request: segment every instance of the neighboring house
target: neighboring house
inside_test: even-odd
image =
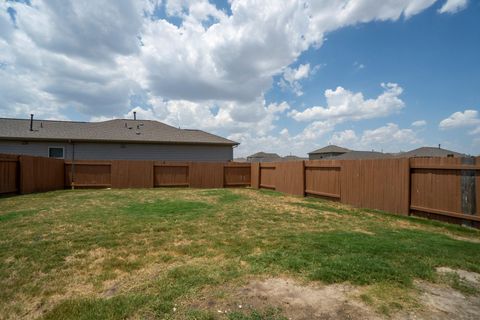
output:
[[[86,122],[14,119],[6,118],[0,118],[0,153],[28,155],[61,158],[69,160],[73,158],[77,160],[166,160],[189,161],[231,161],[233,157],[233,150],[239,143],[199,130],[179,129],[157,121],[120,119],[100,122]]]
[[[304,158],[293,155],[289,155],[282,158],[283,161],[296,161],[309,160],[306,158]]]
[[[329,145],[327,146],[316,150],[309,153],[308,152],[309,158],[309,160],[315,160],[328,158],[335,157],[342,155],[351,151],[351,150],[334,145]]]
[[[423,147],[419,148],[406,152],[400,153],[395,156],[400,157],[409,157],[407,158],[416,157],[466,157],[466,155],[454,151],[443,149],[439,146],[437,147]]]
[[[390,158],[394,157],[391,154],[379,152],[371,151],[351,151],[332,158],[330,159],[335,160],[357,160],[378,159],[383,159]]]
[[[277,162],[282,161],[282,159],[279,155],[275,153],[258,152],[256,153],[251,155],[247,157],[247,162]]]

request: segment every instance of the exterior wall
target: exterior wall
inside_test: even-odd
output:
[[[338,156],[343,154],[345,153],[321,153],[317,154],[309,154],[309,160],[316,160],[328,158]]]
[[[208,145],[189,145],[141,144],[100,143],[99,143],[75,143],[75,160],[150,160],[183,161],[229,161],[233,160],[233,148],[230,146]],[[19,141],[0,141],[0,154],[18,154],[48,157],[48,147],[63,147],[65,159],[72,160],[72,144],[68,143],[50,142],[29,142],[27,143]]]

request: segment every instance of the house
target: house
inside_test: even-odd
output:
[[[279,155],[275,153],[258,152],[247,157],[247,162],[277,162],[282,161],[282,159]]]
[[[410,151],[397,154],[397,157],[409,157],[407,158],[416,157],[466,157],[466,155],[453,151],[445,149],[442,149],[440,145],[437,147],[421,147]]]
[[[296,161],[309,160],[306,158],[304,158],[293,155],[289,155],[282,158],[283,161]]]
[[[233,157],[233,150],[239,143],[199,130],[179,129],[157,121],[129,119],[119,119],[97,122],[56,121],[46,120],[34,120],[32,114],[31,119],[0,118],[0,153],[13,154],[18,154],[80,160],[166,160],[189,161],[231,161]]]
[[[381,159],[392,158],[394,157],[390,154],[381,152],[369,151],[352,151],[348,152],[332,158],[332,160],[358,160],[377,159]]]
[[[339,156],[351,151],[348,149],[344,148],[334,145],[329,145],[327,146],[308,153],[309,157],[309,160],[315,160],[329,158]]]

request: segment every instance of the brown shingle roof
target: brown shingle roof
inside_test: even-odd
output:
[[[457,152],[437,147],[422,147],[407,152],[401,153],[396,156],[401,157],[448,157],[446,156],[452,155],[455,157],[463,157],[466,155]]]
[[[341,155],[329,158],[329,159],[338,160],[356,160],[371,159],[375,159],[392,158],[391,154],[384,153],[371,151],[351,151]]]
[[[324,147],[308,153],[309,154],[313,154],[332,153],[345,153],[351,151],[348,149],[344,148],[334,145],[329,145],[325,147]]]
[[[157,121],[147,120],[134,120],[118,119],[100,122],[85,122],[63,121],[41,120],[34,120],[33,125],[33,131],[30,131],[30,120],[26,119],[20,119],[0,118],[0,139],[41,140],[51,140],[62,141],[66,140],[79,141],[106,142],[157,143],[188,144],[211,144],[238,145],[238,143],[216,135],[199,130],[179,129]]]

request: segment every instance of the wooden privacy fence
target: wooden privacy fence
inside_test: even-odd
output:
[[[478,207],[480,200],[480,165],[476,163],[479,158],[431,158],[352,160],[323,160],[268,163],[232,163],[137,161],[116,160],[112,161],[66,161],[47,158],[11,155],[0,155],[0,194],[11,193],[28,193],[55,190],[73,186],[80,187],[142,188],[167,187],[220,188],[226,187],[251,186],[256,189],[265,188],[300,196],[320,196],[358,207],[376,209],[404,215],[413,214],[446,221],[480,227],[480,215]]]
[[[63,189],[64,185],[64,161],[60,160],[40,157],[9,155],[0,155],[0,194],[17,193],[24,194],[38,192],[42,192]]]
[[[381,210],[404,215],[414,214],[456,223],[464,223],[480,228],[480,216],[477,204],[480,200],[479,174],[480,166],[475,164],[478,158],[401,158],[397,159],[351,160],[322,160],[270,163],[252,163],[252,188],[265,188],[300,196],[320,196],[358,207]]]
[[[113,161],[75,161],[74,165],[71,161],[65,161],[65,186],[86,187],[138,188],[169,187],[218,188],[240,186],[250,186],[250,164],[238,163],[178,162],[123,160],[115,160]]]

